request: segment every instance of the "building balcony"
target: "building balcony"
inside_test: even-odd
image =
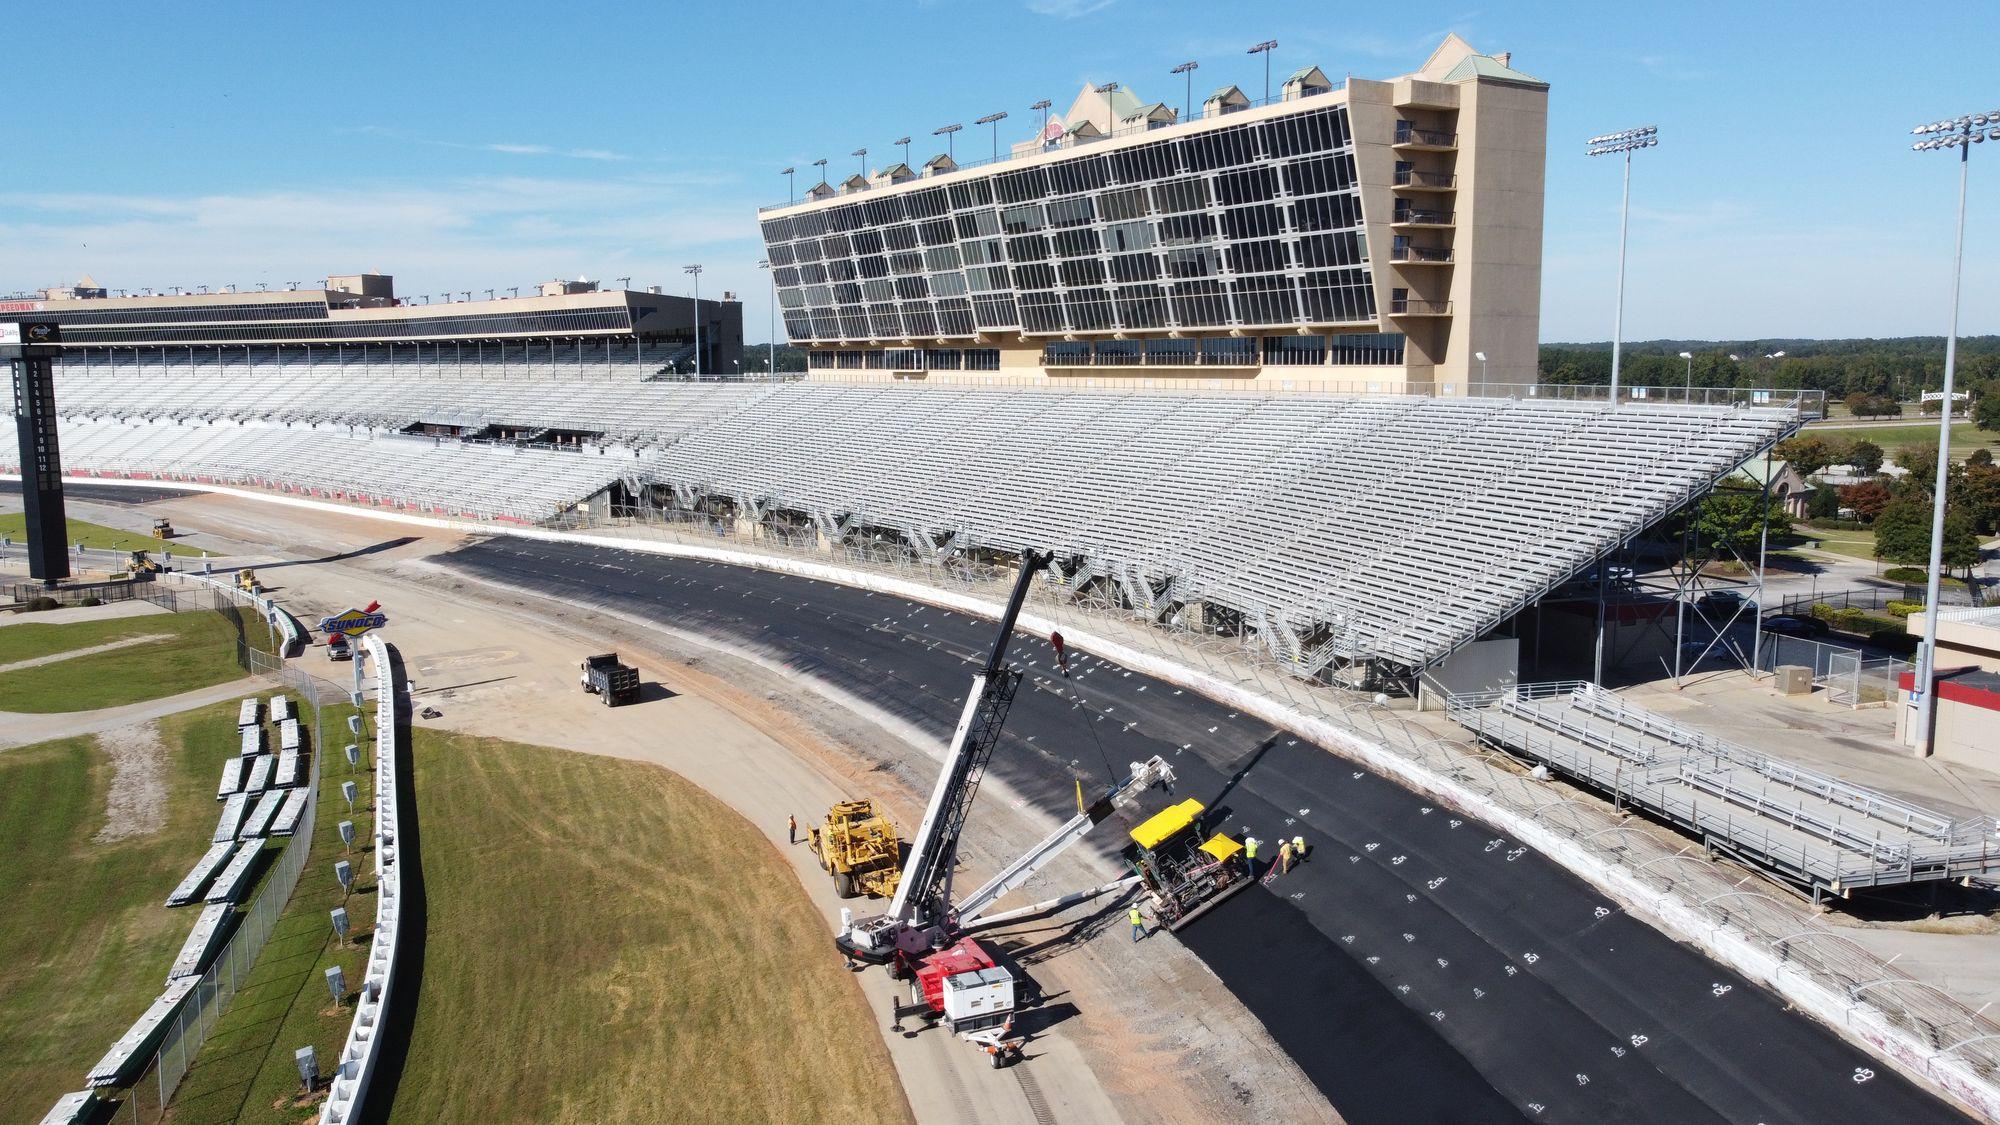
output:
[[[1392,316],[1405,317],[1441,317],[1451,315],[1451,301],[1434,301],[1412,298],[1391,300],[1389,312]]]
[[[1402,265],[1450,265],[1453,260],[1452,248],[1417,246],[1398,246],[1391,251],[1391,260]]]
[[[1456,192],[1456,178],[1454,174],[1448,173],[1411,170],[1405,170],[1394,173],[1394,186],[1402,190],[1412,192]]]
[[[1398,121],[1392,145],[1396,149],[1406,151],[1454,151],[1457,146],[1456,133],[1421,128],[1408,121]]]
[[[1397,209],[1392,216],[1391,228],[1448,228],[1455,225],[1455,213],[1451,211],[1406,207]]]

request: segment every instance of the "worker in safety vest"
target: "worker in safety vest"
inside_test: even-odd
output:
[[[1260,842],[1254,837],[1246,836],[1244,842],[1245,855],[1250,876],[1254,879],[1258,876],[1257,853]]]
[[[1135,904],[1129,908],[1129,918],[1132,929],[1132,940],[1136,943],[1144,936],[1144,919],[1139,907]]]
[[[796,844],[796,832],[797,824],[795,815],[788,815],[788,843]]]
[[[1293,863],[1302,863],[1305,856],[1306,848],[1302,835],[1296,835],[1291,839],[1292,857]]]
[[[1291,843],[1287,841],[1281,841],[1278,853],[1278,863],[1281,873],[1289,874],[1293,858]]]

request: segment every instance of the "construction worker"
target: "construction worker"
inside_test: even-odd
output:
[[[797,824],[795,815],[788,815],[788,844],[797,844],[796,833]]]
[[[1250,877],[1254,879],[1260,875],[1257,863],[1257,853],[1260,842],[1254,837],[1246,835],[1244,842],[1245,855]]]
[[[1290,841],[1281,841],[1278,853],[1278,863],[1281,873],[1289,874],[1293,858],[1292,846]]]
[[[1292,852],[1293,863],[1302,863],[1305,856],[1305,843],[1302,835],[1295,835],[1291,840]]]
[[[1136,943],[1142,939],[1145,931],[1143,915],[1138,905],[1134,904],[1129,909],[1128,915],[1132,930],[1132,941]]]

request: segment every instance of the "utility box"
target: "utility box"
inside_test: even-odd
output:
[[[953,975],[944,979],[942,992],[944,1021],[953,1032],[971,1031],[1000,1025],[1010,1018],[1015,1008],[1015,979],[1004,967],[993,966]]]
[[[1795,665],[1782,665],[1775,670],[1775,687],[1780,694],[1788,696],[1809,694],[1813,688],[1813,673],[1810,667]]]

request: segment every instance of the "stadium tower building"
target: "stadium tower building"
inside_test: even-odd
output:
[[[993,382],[1149,379],[1156,385],[1242,383],[1327,390],[1460,394],[1536,381],[1548,85],[1450,35],[1416,72],[1392,79],[1331,81],[1317,66],[1293,72],[1265,105],[1226,85],[1183,111],[1139,98],[1116,83],[1084,87],[1068,108],[997,159],[960,165],[941,153],[914,170],[902,163],[811,188],[804,201],[763,210],[760,220],[787,332],[817,378]]]
[[[0,315],[60,324],[64,349],[58,371],[152,377],[168,374],[239,373],[395,377],[415,375],[495,379],[548,377],[635,379],[738,375],[742,356],[742,306],[733,296],[699,301],[658,291],[608,290],[586,280],[544,282],[530,296],[430,301],[396,297],[390,275],[359,274],[327,277],[323,289],[116,296],[90,279],[23,298],[0,300]],[[696,312],[700,318],[701,363],[696,364]]]

